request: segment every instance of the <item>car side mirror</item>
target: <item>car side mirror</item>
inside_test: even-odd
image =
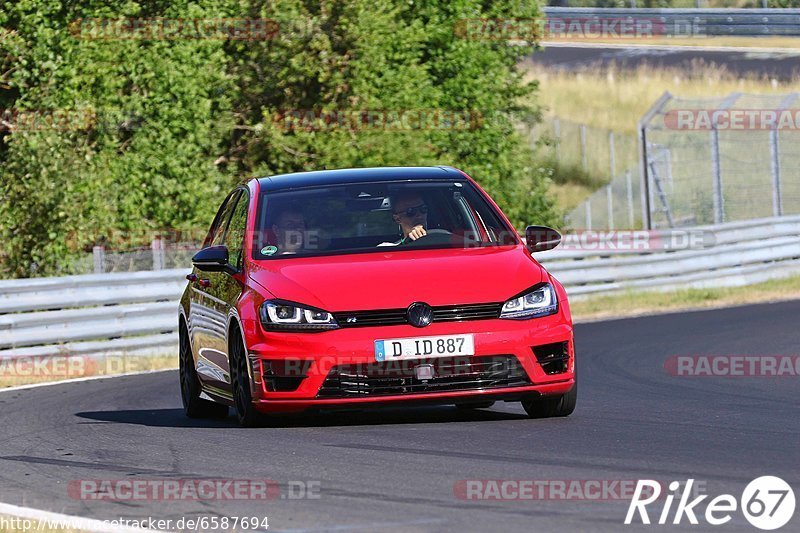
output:
[[[546,226],[527,226],[525,234],[527,249],[532,253],[550,250],[558,246],[561,241],[561,234],[556,230]]]
[[[198,270],[209,272],[226,272],[230,274],[236,274],[238,270],[229,264],[229,253],[227,247],[223,245],[218,245],[205,248],[196,253],[192,259],[193,264]]]

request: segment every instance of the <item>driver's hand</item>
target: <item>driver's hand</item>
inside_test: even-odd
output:
[[[408,238],[412,240],[416,240],[428,234],[425,229],[422,225],[419,225],[414,227],[410,233],[408,234]]]

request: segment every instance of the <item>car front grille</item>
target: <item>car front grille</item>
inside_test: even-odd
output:
[[[398,325],[408,324],[407,309],[389,309],[381,310],[345,312],[332,313],[341,328]],[[489,304],[474,304],[433,307],[433,322],[445,322],[490,319],[499,319],[502,303],[491,303]]]
[[[343,365],[332,368],[317,395],[318,398],[335,398],[368,397],[454,391],[465,391],[524,386],[532,384],[518,359],[512,355],[495,355],[472,357],[465,356]],[[415,368],[420,365],[433,365],[433,375],[431,379],[417,379]]]

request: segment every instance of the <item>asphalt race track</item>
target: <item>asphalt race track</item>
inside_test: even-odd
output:
[[[800,300],[782,303],[584,324],[576,326],[581,389],[576,413],[568,419],[528,420],[518,404],[497,404],[490,410],[460,411],[453,407],[425,407],[282,419],[272,428],[239,429],[232,419],[210,422],[186,420],[181,412],[177,371],[0,393],[0,420],[4,429],[0,451],[0,502],[101,519],[198,516],[269,516],[269,531],[612,531],[629,530],[756,531],[737,510],[731,523],[721,526],[700,525],[623,527],[629,500],[469,501],[453,495],[458,480],[631,480],[650,478],[664,481],[697,479],[712,497],[727,492],[738,499],[749,481],[763,475],[779,475],[799,492],[800,476],[800,377],[742,378],[674,377],[664,370],[665,359],[674,354],[798,355]],[[281,483],[283,495],[290,481],[320,481],[319,499],[252,501],[95,501],[70,498],[67,488],[71,479],[178,479],[195,478],[270,479]],[[782,531],[800,531],[800,511]],[[657,520],[662,505],[653,506],[650,519]]]
[[[682,70],[688,73],[698,71],[702,65],[712,65],[723,66],[730,72],[740,76],[767,77],[787,80],[796,78],[800,73],[800,49],[794,52],[760,51],[756,49],[741,51],[700,50],[696,48],[687,50],[678,48],[659,47],[573,47],[561,45],[548,46],[529,57],[527,63],[548,68],[574,72],[599,67],[606,68],[612,64],[623,70],[633,70],[645,65],[657,69],[667,68]]]

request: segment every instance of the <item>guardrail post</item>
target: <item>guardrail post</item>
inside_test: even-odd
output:
[[[606,186],[607,200],[608,220],[607,229],[614,229],[613,212],[613,196],[612,183]]]
[[[160,270],[164,269],[165,261],[165,253],[162,239],[157,238],[152,240],[151,245],[153,266],[153,270]]]
[[[94,273],[105,273],[105,248],[102,246],[93,246],[93,253]]]

